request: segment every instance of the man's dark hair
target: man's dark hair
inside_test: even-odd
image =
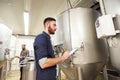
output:
[[[57,20],[51,17],[48,17],[44,19],[44,24],[43,22],[44,26],[46,22],[52,21],[56,21]]]

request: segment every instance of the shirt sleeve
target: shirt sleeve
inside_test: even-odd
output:
[[[22,50],[20,53],[20,56],[22,56]]]
[[[39,65],[41,66],[46,63],[47,57],[46,57],[39,59]]]
[[[37,37],[36,38],[34,43],[34,47],[35,57],[38,64],[39,62],[39,60],[43,58],[47,57],[47,53],[48,55],[47,50],[47,39],[43,36],[39,36]]]

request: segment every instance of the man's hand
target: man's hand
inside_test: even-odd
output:
[[[62,57],[62,61],[64,61],[70,57],[69,52],[67,51],[65,51]]]
[[[22,58],[19,56],[15,56],[15,58],[20,58],[18,59]]]

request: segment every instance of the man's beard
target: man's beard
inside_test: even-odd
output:
[[[22,50],[25,50],[25,48],[22,48]]]
[[[55,33],[49,25],[48,31],[50,34],[54,34]]]

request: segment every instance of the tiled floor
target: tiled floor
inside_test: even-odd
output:
[[[19,80],[20,74],[19,70],[15,71],[10,71],[7,76],[6,80]]]

